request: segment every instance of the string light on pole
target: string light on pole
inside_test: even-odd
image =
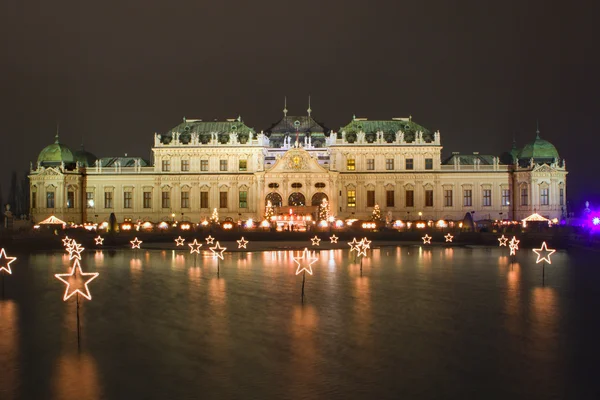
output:
[[[422,236],[423,244],[431,244],[431,239],[433,238],[427,235],[429,234],[426,234],[423,238]]]
[[[446,233],[448,234],[444,236],[446,240],[446,242],[453,242],[453,237],[450,233]]]
[[[361,241],[362,242],[362,246],[366,249],[370,249],[370,245],[372,241],[368,240],[365,236]]]
[[[143,241],[140,241],[136,236],[133,241],[130,241],[131,245],[132,245],[132,249],[140,249],[140,246]]]
[[[507,243],[509,239],[502,235],[499,239],[498,237],[499,245],[500,246],[507,246]]]
[[[190,254],[194,254],[194,266],[196,266],[197,256],[198,256],[200,252],[200,249],[202,246],[201,242],[200,244],[195,238],[193,242],[188,244],[188,245],[190,248]]]
[[[311,275],[313,274],[312,265],[319,259],[316,257],[312,257],[310,253],[306,247],[300,257],[294,257],[292,253],[292,259],[297,265],[296,275],[303,274],[301,296],[302,304],[304,299],[305,276],[307,271]]]
[[[8,257],[4,248],[1,248],[0,253],[0,275],[2,275],[2,300],[4,297],[4,271],[9,274],[12,274],[11,266],[10,265],[18,258],[14,257]]]
[[[213,254],[213,258],[217,258],[218,266],[218,277],[220,274],[220,260],[224,260],[223,252],[227,249],[225,247],[221,247],[219,241],[217,241],[215,246],[210,248]]]
[[[214,242],[215,238],[214,238],[210,235],[205,239],[208,245],[209,244],[214,244]]]
[[[331,244],[332,243],[338,243],[338,239],[340,239],[336,236],[334,235],[330,237]]]
[[[176,244],[176,246],[184,246],[185,239],[180,236],[174,240]]]
[[[319,246],[320,244],[321,239],[316,236],[315,234],[315,237],[310,239],[312,241],[312,245],[315,246]]]
[[[240,240],[237,240],[238,245],[238,249],[244,248],[244,249],[248,248],[246,247],[249,242],[250,241],[245,240],[243,236]]]
[[[95,244],[99,246],[102,246],[103,244],[104,238],[103,238],[99,235],[93,240],[95,240]]]
[[[543,279],[543,285],[545,285],[545,263],[551,264],[551,260],[550,256],[556,252],[556,250],[554,249],[548,249],[546,242],[543,242],[541,248],[537,249],[533,249],[533,252],[537,254],[537,258],[536,263],[537,264],[541,262],[543,263],[542,273]]]

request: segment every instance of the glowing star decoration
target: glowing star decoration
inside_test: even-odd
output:
[[[250,241],[245,240],[243,236],[240,240],[237,240],[238,246],[238,248],[242,248],[246,249],[248,247],[246,247],[249,242]]]
[[[209,244],[214,244],[214,242],[215,238],[214,238],[210,235],[205,239],[208,245]]]
[[[350,251],[358,251],[360,246],[362,242],[363,241],[357,241],[356,238],[353,238],[353,241],[348,243],[350,246]]]
[[[520,240],[517,240],[515,236],[512,236],[514,237],[510,240],[509,245],[515,248],[515,250],[517,250],[519,249],[518,245],[520,242]]]
[[[362,247],[366,249],[370,249],[370,243],[373,241],[368,240],[365,236],[360,242],[362,243]]]
[[[551,261],[550,256],[556,252],[556,250],[547,248],[546,242],[543,242],[541,248],[537,249],[533,249],[533,252],[537,254],[537,257],[536,264],[541,262],[544,261],[548,263],[549,264],[551,264]]]
[[[18,258],[14,257],[11,257],[7,256],[7,255],[4,248],[3,247],[0,251],[0,272],[5,271],[9,274],[12,274],[12,271],[10,265],[13,262]],[[3,260],[7,260],[5,265]]]
[[[185,239],[180,236],[174,240],[176,244],[176,246],[184,246]]]
[[[72,296],[77,293],[81,294],[84,297],[90,301],[92,298],[87,285],[100,275],[97,273],[84,273],[81,268],[79,260],[75,259],[71,272],[67,274],[55,274],[55,277],[67,285],[63,300],[66,301]]]
[[[453,241],[453,237],[449,232],[448,234],[444,236],[446,240],[446,242],[451,242]]]
[[[513,245],[512,243],[509,244],[510,254],[508,255],[516,255],[516,251],[518,248],[518,246],[517,245]]]
[[[190,254],[196,253],[199,254],[200,252],[200,247],[202,247],[202,245],[203,244],[199,243],[195,238],[193,242],[188,244],[191,250],[190,249]]]
[[[330,237],[331,244],[332,243],[338,243],[338,239],[340,239],[336,236],[334,235]]]
[[[101,245],[99,246],[103,245],[104,237],[103,239],[100,235],[94,239],[96,245]]]
[[[357,247],[358,254],[357,252],[357,257],[364,256],[366,257],[367,255],[366,251],[369,249],[369,244],[366,243],[364,239],[360,241]]]
[[[67,247],[67,251],[69,252],[69,260],[76,259],[81,260],[81,253],[84,249],[81,245],[75,242],[75,240],[72,240],[71,245]]]
[[[70,242],[74,239],[72,239],[67,236],[64,236],[66,237],[62,239],[63,245],[63,246],[67,247],[72,243]]]
[[[320,244],[321,239],[316,236],[315,237],[310,239],[312,241],[312,245],[315,246],[319,246]]]
[[[427,233],[422,239],[424,244],[431,244],[431,241],[432,237],[429,237]]]
[[[210,249],[213,253],[213,257],[216,258],[220,258],[218,259],[224,260],[223,252],[227,249],[224,247],[220,247],[220,245],[218,241],[217,241],[215,246],[214,247],[210,247]]]
[[[306,247],[303,252],[301,257],[297,257],[297,258],[292,255],[292,259],[298,266],[296,271],[296,275],[300,274],[303,271],[305,271],[312,275],[312,265],[319,259],[316,257],[312,258],[309,251]]]
[[[139,238],[135,237],[133,241],[130,241],[130,242],[132,245],[132,249],[138,248],[139,249],[140,249],[140,245],[144,242],[137,239]]]
[[[499,239],[498,237],[499,245],[500,246],[507,246],[508,238],[506,238],[503,234]]]

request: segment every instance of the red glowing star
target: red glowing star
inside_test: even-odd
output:
[[[224,247],[220,247],[220,245],[218,241],[217,241],[215,246],[214,247],[210,247],[210,249],[213,253],[213,257],[216,258],[218,257],[219,258],[222,260],[224,260],[223,252],[227,249]]]
[[[180,236],[179,237],[175,239],[176,245],[177,246],[183,246],[185,241],[185,239]]]
[[[547,248],[546,242],[543,242],[541,248],[539,249],[533,249],[533,252],[537,254],[537,258],[536,263],[538,263],[544,261],[548,262],[548,264],[551,264],[551,261],[550,256],[556,252],[556,250]],[[541,254],[543,253],[544,255]]]
[[[140,245],[144,242],[137,239],[139,238],[135,237],[133,241],[130,241],[130,242],[132,245],[132,249],[138,248],[139,249],[140,249]]]
[[[55,274],[55,277],[67,285],[63,300],[66,301],[72,296],[77,293],[81,294],[84,297],[90,301],[92,298],[88,286],[89,283],[99,276],[99,273],[84,273],[81,268],[79,259],[75,259],[73,266],[69,274]]]
[[[310,253],[306,247],[303,252],[301,257],[295,258],[292,254],[292,260],[298,265],[296,275],[300,274],[303,271],[305,271],[312,275],[312,265],[319,259],[311,257]]]
[[[0,251],[0,272],[5,271],[9,274],[12,274],[12,271],[10,265],[13,262],[18,258],[14,257],[9,257],[7,256],[4,248],[3,247]],[[7,264],[3,264],[3,259],[5,259]]]
[[[188,244],[191,250],[190,249],[190,254],[196,253],[199,254],[200,252],[200,247],[202,247],[202,244],[197,242],[197,241],[195,238],[193,242]]]

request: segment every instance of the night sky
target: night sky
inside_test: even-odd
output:
[[[2,137],[0,180],[6,201],[10,171],[25,172],[42,148],[52,142],[59,120],[61,141],[76,150],[83,140],[86,149],[99,156],[138,155],[149,159],[154,132],[163,132],[179,123],[183,116],[208,120],[242,116],[245,123],[259,131],[282,117],[283,99],[287,95],[290,115],[306,115],[308,94],[312,99],[313,116],[335,131],[355,115],[375,120],[409,116],[429,129],[441,131],[445,157],[453,151],[499,154],[511,148],[513,134],[519,147],[534,140],[538,118],[542,137],[553,143],[568,163],[568,196],[574,211],[587,198],[600,206],[600,179],[591,179],[600,146],[600,94],[597,1],[554,2],[544,1],[355,1],[158,1],[38,1],[6,0],[0,1],[0,109]]]

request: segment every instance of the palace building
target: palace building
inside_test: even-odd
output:
[[[306,116],[289,116],[286,108],[281,120],[268,129],[258,132],[244,123],[241,118],[216,121],[185,119],[169,131],[154,135],[151,162],[138,157],[97,157],[82,148],[74,152],[56,137],[56,141],[42,150],[30,172],[31,215],[36,223],[51,215],[75,223],[107,221],[112,212],[120,222],[125,219],[156,222],[173,220],[199,222],[209,218],[216,208],[221,219],[261,221],[264,217],[266,204],[270,200],[276,215],[317,216],[316,210],[324,198],[328,200],[331,214],[339,218],[370,219],[374,206],[379,205],[383,216],[390,220],[442,219],[461,220],[468,211],[477,219],[500,219],[519,220],[535,212],[551,219],[564,217],[566,213],[566,168],[555,147],[537,134],[531,143],[499,155],[467,154],[454,153],[448,158],[442,159],[441,135],[416,123],[410,118],[393,118],[389,120],[371,120],[356,117],[337,131],[329,130],[313,118],[310,106]]]

